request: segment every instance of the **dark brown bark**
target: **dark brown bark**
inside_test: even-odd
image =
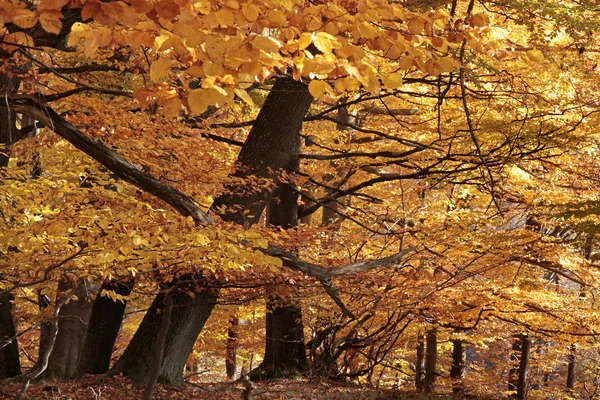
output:
[[[278,295],[272,295],[267,298],[266,337],[266,343],[264,359],[258,370],[251,375],[252,379],[270,379],[305,373],[307,362],[304,340],[304,333],[301,307],[294,302],[293,292],[284,296]],[[298,226],[298,193],[288,184],[281,182],[273,192],[267,211],[267,224],[285,229],[290,229]],[[298,162],[296,158],[291,166],[297,168]]]
[[[464,394],[464,385],[466,357],[466,347],[464,342],[460,340],[453,340],[453,344],[452,363],[451,368],[450,375],[452,382],[452,387],[453,393],[459,395]]]
[[[568,363],[567,380],[566,385],[567,389],[571,390],[574,388],[575,382],[575,377],[576,355],[576,346],[577,345],[573,344],[570,349],[570,353],[568,357]]]
[[[14,322],[12,314],[14,297],[8,293],[0,295],[0,380],[19,375],[21,371],[19,356],[18,342],[16,336],[16,326]],[[0,173],[8,166],[10,155],[10,148],[14,142],[17,129],[16,124],[16,114],[9,109],[0,109]],[[21,82],[11,72],[7,72],[0,75],[0,94],[4,95],[16,93]]]
[[[346,196],[324,203],[322,213],[322,225],[338,231],[340,230],[345,217],[347,197]],[[350,143],[352,139],[352,135],[354,131],[350,126],[355,124],[356,116],[349,111],[348,107],[341,107],[338,111],[336,129],[347,132],[346,142]],[[337,172],[334,174],[328,174],[322,178],[329,185],[338,189],[343,189],[349,170],[346,166],[340,165],[332,161],[329,166]],[[333,190],[328,190],[325,197],[330,197],[337,192]],[[345,103],[348,98],[342,98],[339,103]]]
[[[510,354],[510,361],[512,366],[509,372],[508,383],[508,390],[511,391],[516,392],[518,383],[518,368],[522,346],[522,341],[520,337],[516,337],[513,342]]]
[[[8,294],[0,295],[0,380],[20,375],[21,371],[16,335],[16,327],[12,315],[12,303],[13,297]]]
[[[305,83],[295,81],[290,78],[278,78],[272,88],[238,156],[238,168],[233,176],[237,178],[255,177],[232,183],[227,189],[227,193],[217,198],[211,208],[220,214],[224,220],[242,225],[246,224],[251,225],[259,220],[270,196],[272,188],[256,182],[256,178],[273,180],[279,171],[296,165],[300,148],[300,135],[303,120],[313,100]]]
[[[415,387],[418,392],[423,392],[423,384],[425,373],[425,340],[424,336],[420,335],[418,339],[416,350],[415,373]]]
[[[271,379],[305,373],[307,366],[301,308],[297,306],[284,303],[278,297],[270,297],[267,301],[266,330],[266,346],[263,362],[258,369],[250,374],[251,379],[257,380]]]
[[[426,338],[425,372],[425,375],[423,385],[423,392],[429,394],[434,393],[436,388],[437,369],[437,334],[435,330],[432,330],[427,333]]]
[[[73,289],[71,284],[61,281],[59,284],[59,290],[64,293],[72,289],[76,299],[71,298],[70,301],[62,306],[59,313],[58,330],[58,334],[54,342],[54,346],[48,360],[48,366],[44,373],[44,377],[54,377],[62,379],[70,378],[74,373],[76,368],[83,342],[92,306],[90,299],[98,289],[86,281],[76,285]]]
[[[528,335],[523,335],[522,340],[522,348],[520,361],[519,366],[519,372],[517,386],[517,400],[525,400],[528,394],[527,391],[527,376],[530,354],[531,343],[531,339]]]
[[[508,389],[511,391],[516,392],[512,397],[518,400],[525,400],[527,397],[527,373],[530,355],[531,339],[528,335],[522,335],[517,338],[513,344],[511,355],[511,360],[514,366],[510,371]]]
[[[171,290],[170,295],[173,302],[173,310],[165,344],[160,376],[158,382],[170,385],[181,385],[183,381],[183,373],[187,359],[201,330],[212,311],[216,303],[218,291],[206,288],[207,278],[182,276],[176,289]],[[163,312],[165,293],[157,295],[125,351],[113,368],[114,373],[121,373],[138,383],[145,384],[149,377],[157,339],[164,314]]]
[[[232,317],[230,321],[230,325],[228,329],[228,335],[226,349],[226,373],[229,379],[233,381],[236,377],[237,361],[238,332],[239,324],[239,319],[236,317]]]
[[[156,342],[156,347],[149,380],[146,385],[143,395],[143,400],[151,400],[155,386],[161,373],[161,367],[165,351],[165,346],[173,309],[173,302],[168,293],[164,300],[164,307],[162,313],[162,318],[160,328]]]
[[[132,279],[124,282],[112,281],[108,281],[103,284],[98,295],[94,301],[92,308],[88,327],[86,331],[84,343],[79,360],[75,375],[80,376],[86,374],[105,374],[109,369],[113,347],[120,329],[126,305],[125,301],[116,301],[107,296],[102,296],[103,291],[113,291],[117,294],[123,296],[128,296],[131,292],[134,283]]]

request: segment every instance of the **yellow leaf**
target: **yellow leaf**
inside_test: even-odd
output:
[[[59,35],[62,27],[62,21],[59,19],[62,17],[62,13],[58,12],[44,12],[39,16],[39,21],[42,27],[46,32]]]
[[[535,62],[539,62],[543,61],[545,57],[541,51],[537,49],[532,49],[534,50],[528,50],[526,54],[528,59],[531,61]]]
[[[443,73],[444,72],[451,72],[454,70],[455,62],[451,57],[443,57],[437,61]]]
[[[398,60],[398,66],[401,70],[402,69],[408,70],[412,68],[414,64],[414,58],[410,56],[404,56]]]
[[[295,5],[293,1],[291,0],[278,0],[278,1],[287,11],[291,11],[293,10]]]
[[[413,34],[419,34],[423,31],[425,24],[420,18],[411,18],[408,22],[408,27],[409,31]]]
[[[247,104],[252,107],[256,106],[252,99],[245,90],[236,88],[237,89],[234,89],[235,94]]]
[[[382,81],[387,89],[392,90],[399,88],[403,83],[403,78],[400,74],[396,73],[392,73],[394,74],[391,74],[386,77],[381,77]]]
[[[139,235],[135,235],[134,237],[133,235],[132,241],[135,246],[140,246],[142,243],[142,239]]]
[[[193,113],[197,114],[201,114],[205,112],[209,104],[204,100],[205,93],[205,89],[197,89],[189,92],[187,101],[190,109]]]
[[[377,36],[377,32],[376,28],[369,23],[367,22],[361,22],[358,26],[358,30],[360,35],[364,38],[368,39],[372,39],[376,37]]]
[[[287,20],[286,16],[282,11],[278,10],[270,10],[268,13],[268,18],[271,23],[270,26],[275,27],[283,27],[287,25]]]
[[[252,46],[268,53],[275,53],[279,51],[280,46],[280,42],[273,38],[265,36],[256,36],[252,42]]]
[[[311,43],[313,38],[313,33],[303,32],[297,42],[299,48],[302,50],[306,49]]]
[[[328,54],[332,52],[332,49],[341,47],[338,41],[331,35],[325,32],[318,32],[314,37],[313,42],[319,51],[320,50],[323,54]]]
[[[235,22],[234,16],[232,12],[230,10],[224,9],[220,9],[222,10],[217,11],[215,15],[220,27],[226,28],[227,27],[234,26]]]
[[[250,22],[255,22],[258,18],[260,9],[255,5],[247,5],[247,4],[242,7],[242,13],[246,19]]]
[[[202,67],[197,65],[194,65],[192,66],[186,70],[187,73],[192,76],[197,78],[201,78],[205,76],[205,75],[204,71]]]
[[[309,87],[308,88],[311,95],[316,99],[320,98],[326,91],[331,93],[333,90],[329,84],[327,82],[319,80],[314,80],[309,83]]]
[[[153,62],[150,69],[150,75],[151,79],[154,83],[158,83],[161,79],[165,77],[170,70],[171,66],[171,61],[166,58],[162,58]]]
[[[208,0],[201,0],[194,3],[194,8],[200,13],[204,15],[210,14],[211,10],[211,2]]]

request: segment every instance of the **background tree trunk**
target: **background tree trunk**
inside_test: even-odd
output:
[[[425,366],[425,339],[423,335],[419,335],[416,350],[415,373],[415,389],[419,392],[423,392],[423,385]]]
[[[520,361],[519,366],[519,370],[517,386],[517,400],[523,400],[527,399],[527,373],[530,355],[531,342],[531,338],[527,335],[522,335],[522,347]]]
[[[575,384],[575,377],[576,355],[576,345],[572,344],[570,349],[570,353],[568,357],[568,363],[567,380],[566,385],[567,389],[572,390]]]
[[[435,392],[435,388],[437,375],[436,366],[437,368],[437,334],[435,330],[432,330],[427,333],[426,340],[425,370],[425,375],[423,385],[423,389],[424,393],[430,394]]]
[[[86,374],[104,374],[109,370],[113,347],[120,329],[126,305],[126,301],[116,301],[107,296],[101,295],[104,290],[112,290],[117,294],[123,296],[128,296],[131,292],[134,281],[132,279],[122,283],[117,281],[108,281],[103,284],[93,303],[89,322],[75,375],[80,376]]]
[[[226,372],[228,377],[231,381],[235,380],[236,376],[237,362],[237,340],[239,324],[239,319],[235,316],[230,319],[230,325],[228,329],[228,334],[226,350]]]
[[[453,346],[452,363],[450,375],[452,381],[452,385],[453,393],[460,395],[464,393],[465,364],[466,362],[466,347],[464,342],[460,340],[453,340]]]
[[[20,375],[21,371],[18,346],[16,336],[16,328],[12,316],[12,308],[11,304],[13,297],[8,294],[0,295],[0,347],[2,347],[0,350],[0,380]]]

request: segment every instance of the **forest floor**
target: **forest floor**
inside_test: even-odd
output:
[[[288,380],[278,380],[274,381],[252,383],[254,387],[251,391],[252,400],[308,400],[379,400],[396,399],[400,400],[429,399],[439,399],[448,400],[457,398],[452,396],[442,395],[428,397],[400,390],[390,390],[378,389],[364,385],[337,383],[326,381]],[[91,376],[66,382],[49,381],[31,385],[27,393],[29,399],[76,400],[117,400],[141,399],[143,388],[122,377],[105,379],[100,382],[97,377]],[[160,400],[182,399],[235,400],[244,399],[244,385],[240,381],[235,383],[205,384],[186,384],[180,387],[170,387],[158,385],[155,390],[153,399]],[[20,391],[21,385],[18,383],[0,384],[0,399],[13,398]]]

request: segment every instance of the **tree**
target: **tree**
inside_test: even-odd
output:
[[[477,4],[473,1],[434,2],[338,1],[320,3],[291,0],[262,2],[132,3],[117,2],[5,4],[3,48],[12,59],[28,63],[19,92],[7,94],[0,106],[2,113],[34,117],[43,131],[39,140],[13,145],[10,155],[18,161],[6,169],[2,187],[1,292],[23,303],[35,288],[54,298],[64,274],[77,283],[87,279],[102,283],[136,277],[137,291],[156,297],[116,369],[142,382],[146,378],[167,295],[175,303],[164,350],[162,382],[181,383],[183,364],[212,309],[234,286],[255,300],[284,281],[309,304],[320,304],[318,317],[306,320],[315,334],[309,343],[327,351],[326,369],[341,379],[365,376],[372,381],[393,371],[411,332],[433,325],[452,331],[461,330],[474,344],[496,337],[544,333],[567,349],[576,337],[594,338],[595,305],[579,295],[593,289],[597,273],[581,255],[580,234],[559,238],[525,229],[521,215],[536,214],[546,223],[567,217],[575,232],[593,231],[595,184],[592,180],[596,137],[587,124],[595,118],[594,81],[575,71],[575,61],[552,62],[576,51],[588,71],[594,70],[585,47],[594,42],[596,28],[586,20],[594,5],[563,2]],[[308,225],[282,230],[264,228],[259,222],[273,188],[313,187],[298,216],[277,204],[288,220],[313,215],[329,220],[333,208],[344,221],[343,230]],[[19,159],[35,146],[47,172],[34,182],[20,179]],[[299,310],[284,301],[280,315],[270,314],[268,330],[289,326],[300,344]],[[95,352],[106,366],[120,311]],[[546,273],[555,274],[578,288],[547,282]],[[342,164],[340,181],[330,180],[332,162]],[[300,153],[298,141],[304,119],[302,136],[312,144]],[[275,81],[255,120],[256,105]],[[145,309],[151,302],[135,298],[135,305]],[[91,341],[102,328],[93,328],[87,336]],[[291,156],[300,158],[300,167],[290,164]],[[92,157],[85,158],[65,142]]]

